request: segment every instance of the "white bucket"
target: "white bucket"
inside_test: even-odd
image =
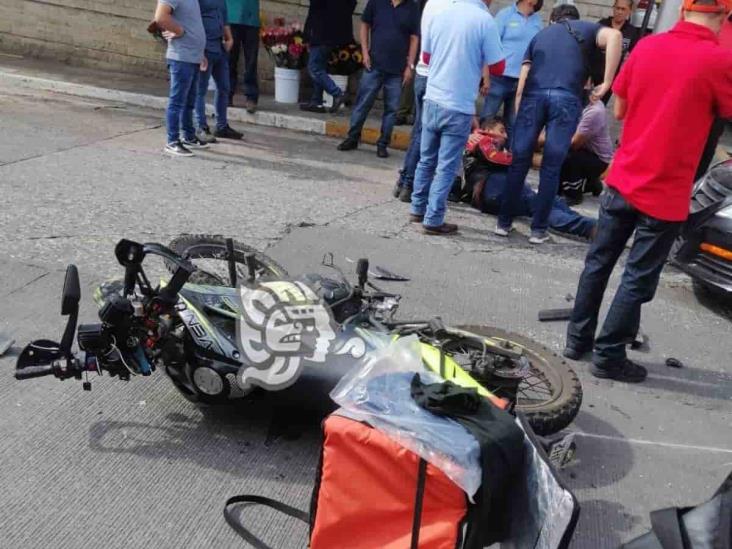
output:
[[[275,102],[282,103],[294,104],[298,103],[299,96],[300,74],[300,70],[275,67]]]
[[[342,75],[330,75],[331,78],[338,87],[344,92],[347,90],[348,82],[348,76]],[[329,93],[324,93],[324,99],[323,104],[326,108],[330,108],[333,103],[333,98]]]

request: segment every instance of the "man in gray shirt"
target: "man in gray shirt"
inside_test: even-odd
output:
[[[207,61],[204,55],[206,38],[198,0],[158,0],[155,16],[155,22],[168,42],[166,57],[170,75],[170,83],[169,100],[166,112],[167,142],[164,151],[175,156],[193,156],[188,147],[203,148],[209,146],[197,139],[193,123],[193,111],[195,103],[199,69],[206,70]],[[182,128],[184,136],[181,142],[180,132]]]

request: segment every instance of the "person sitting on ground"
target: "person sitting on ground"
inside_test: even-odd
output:
[[[495,117],[485,121],[479,129],[473,132],[469,138],[463,159],[466,183],[463,196],[467,195],[472,205],[483,212],[498,216],[502,205],[502,194],[506,185],[507,169],[512,160],[512,155],[505,147],[508,137],[505,124],[501,118]],[[573,210],[559,197],[555,197],[548,219],[550,230],[565,235],[580,237],[589,240],[593,239],[596,229],[596,220],[579,214]],[[521,193],[520,209],[517,215],[533,217],[537,193],[525,183]]]
[[[198,127],[196,134],[200,142],[207,143],[216,142],[216,137],[230,139],[241,139],[244,135],[229,126],[227,116],[230,89],[229,74],[229,53],[233,45],[233,39],[230,27],[227,23],[227,8],[225,0],[199,0],[201,15],[206,37],[205,55],[208,61],[206,69],[200,72],[196,91],[195,110]],[[216,117],[216,125],[213,136],[207,124],[205,103],[210,77],[213,77],[216,87],[214,101]]]
[[[606,170],[611,162],[614,150],[613,143],[609,132],[608,115],[605,105],[602,101],[589,102],[589,97],[585,97],[585,104],[580,121],[571,141],[570,149],[561,169],[559,194],[564,196],[568,204],[575,205],[582,203],[583,194],[591,192],[595,196],[599,196],[604,188],[599,178]],[[543,131],[539,138],[538,147],[543,147],[546,137]]]

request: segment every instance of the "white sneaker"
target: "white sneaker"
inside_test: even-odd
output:
[[[506,229],[498,225],[494,228],[493,234],[503,237],[508,237],[510,233],[514,230],[512,226]]]
[[[529,243],[533,244],[538,245],[545,243],[551,240],[551,238],[548,233],[544,232],[533,232],[529,238]]]
[[[191,157],[195,155],[188,149],[179,141],[174,142],[166,144],[164,151],[165,153],[176,156]]]

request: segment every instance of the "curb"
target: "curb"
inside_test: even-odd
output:
[[[163,110],[167,107],[167,98],[148,94],[130,92],[70,82],[20,74],[0,70],[0,79],[14,81],[25,88],[57,92],[82,97],[113,101],[141,107]],[[227,112],[229,120],[268,127],[272,127],[337,138],[344,138],[347,134],[349,127],[347,122],[321,120],[299,116],[268,111],[259,111],[251,115],[242,108],[230,107]],[[410,132],[396,129],[392,133],[391,148],[401,150],[407,150],[410,139]],[[362,132],[362,143],[376,144],[380,131],[374,128],[364,128]],[[213,115],[213,107],[207,104],[207,112]]]

